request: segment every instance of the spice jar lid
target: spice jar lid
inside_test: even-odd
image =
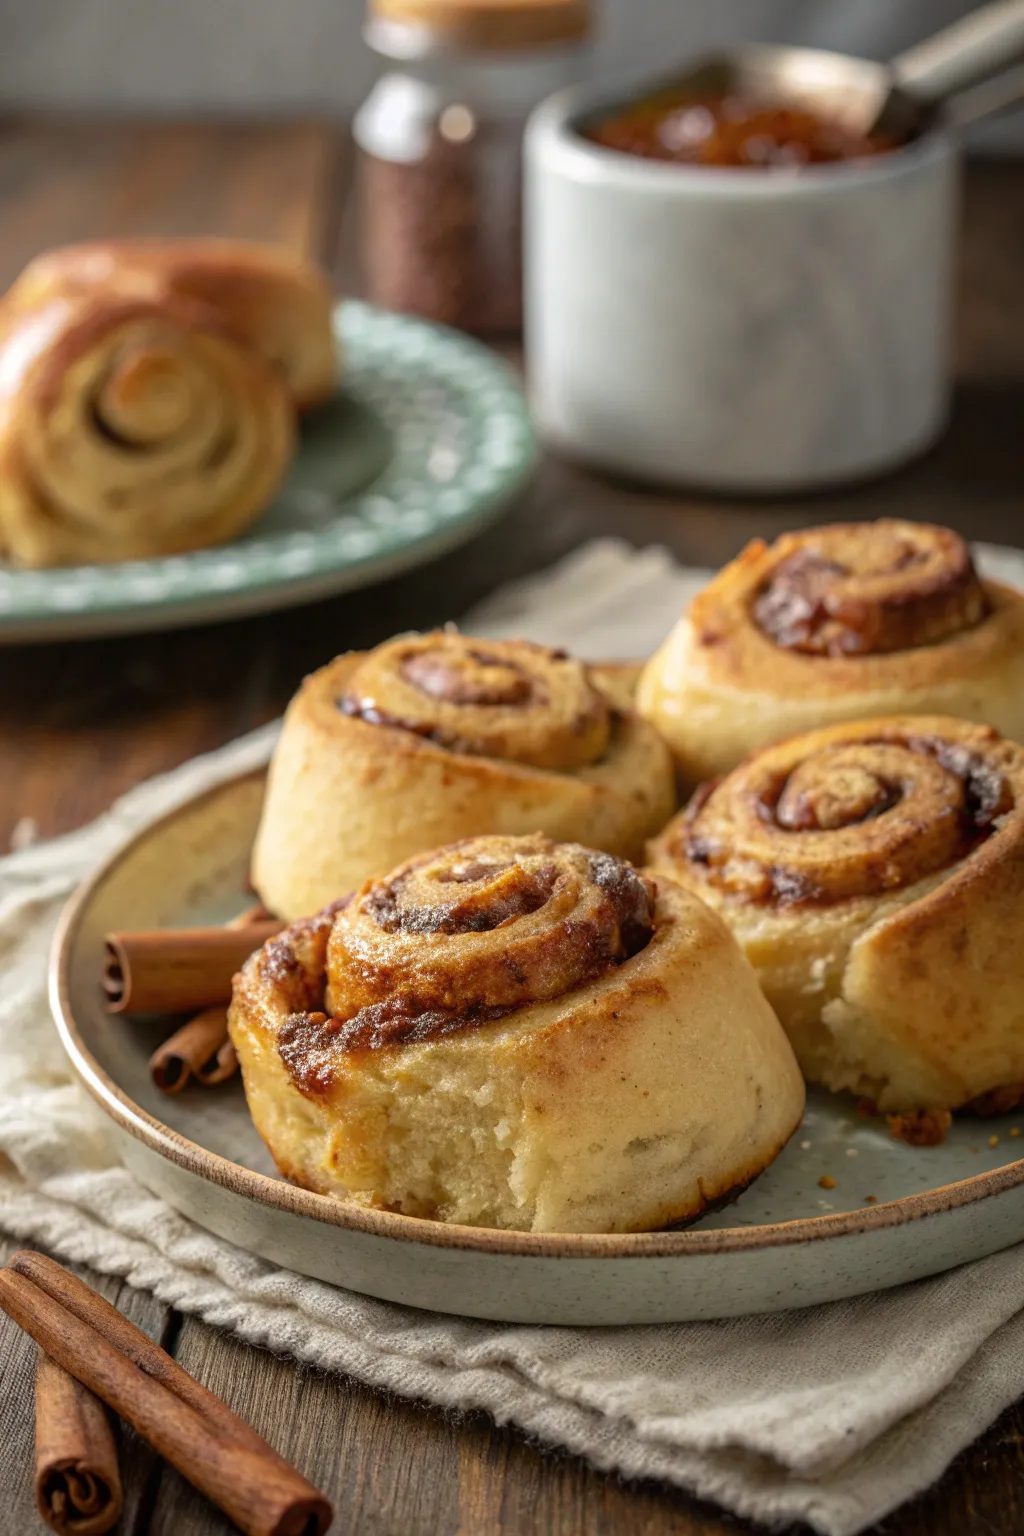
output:
[[[406,57],[433,51],[500,52],[568,44],[584,39],[589,31],[590,0],[368,0],[368,40],[383,51]]]

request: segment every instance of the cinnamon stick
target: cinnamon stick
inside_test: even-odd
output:
[[[285,926],[271,918],[240,927],[217,927],[117,932],[106,935],[107,960],[102,983],[109,1010],[116,1013],[149,1013],[186,1012],[230,1001],[232,977],[248,957]]]
[[[334,1515],[329,1503],[254,1431],[91,1288],[42,1254],[19,1250],[0,1273],[0,1305],[61,1366],[121,1416],[164,1457],[226,1513],[247,1536],[322,1536]]]
[[[201,1012],[173,1033],[151,1056],[149,1066],[153,1082],[163,1092],[171,1096],[180,1092],[192,1080],[206,1086],[213,1086],[228,1080],[238,1069],[238,1060],[233,1045],[228,1037],[227,1008],[220,1004]]]
[[[166,1094],[177,1094],[192,1080],[206,1086],[214,1086],[229,1079],[237,1071],[238,1061],[234,1048],[228,1037],[227,1009],[219,1004],[204,1010],[178,1029],[154,1052],[149,1063],[151,1075],[156,1086]],[[256,924],[272,920],[272,914],[258,903],[232,919],[225,927],[231,930],[243,930]]]
[[[112,1430],[106,1409],[92,1393],[46,1353],[39,1352],[35,1382],[36,1444],[35,1500],[42,1520],[60,1536],[101,1536],[115,1525],[123,1507],[123,1494]]]

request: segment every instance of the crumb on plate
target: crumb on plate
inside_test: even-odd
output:
[[[951,1112],[947,1110],[918,1110],[902,1114],[890,1114],[886,1116],[890,1136],[909,1145],[922,1147],[939,1145],[943,1142],[952,1119]]]

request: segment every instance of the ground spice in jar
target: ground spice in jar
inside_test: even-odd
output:
[[[589,13],[583,0],[372,0],[366,38],[379,53],[402,62],[383,76],[355,119],[355,135],[361,151],[363,258],[367,296],[374,302],[483,334],[513,333],[521,325],[521,145],[526,116],[539,100],[580,75]]]
[[[513,332],[520,327],[522,310],[520,183],[520,125],[478,125],[472,145],[447,140],[439,127],[433,131],[423,157],[411,164],[366,155],[362,170],[365,260],[370,298],[388,308],[419,314],[466,330],[486,334]],[[498,175],[487,177],[488,162]]]

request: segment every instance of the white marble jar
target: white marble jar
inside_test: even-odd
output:
[[[860,161],[790,170],[716,169],[647,160],[598,146],[581,136],[576,125],[623,99],[590,87],[561,92],[537,109],[527,129],[525,257],[527,362],[534,413],[549,442],[596,466],[656,481],[742,494],[811,490],[893,468],[928,447],[945,426],[950,394],[950,324],[958,181],[958,154],[949,136],[932,132],[903,149]]]

